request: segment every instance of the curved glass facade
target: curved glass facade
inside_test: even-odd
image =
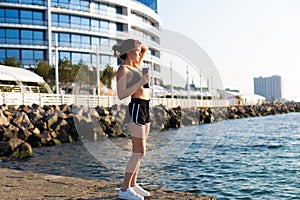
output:
[[[143,42],[147,43],[150,51],[145,60],[146,63],[153,62],[157,72],[160,72],[160,52],[159,48],[161,24],[159,16],[154,12],[157,12],[157,1],[139,1],[146,5],[141,7],[140,3],[133,1],[131,7],[127,6],[128,2],[124,0],[120,0],[117,4],[106,0],[41,0],[0,0],[0,63],[9,57],[15,57],[20,60],[22,65],[26,67],[35,67],[40,60],[45,60],[54,65],[55,37],[57,33],[58,39],[59,60],[65,58],[72,60],[73,63],[83,62],[89,66],[94,66],[98,64],[103,65],[109,64],[118,66],[118,60],[112,55],[111,47],[121,39],[126,39],[133,33],[141,38]],[[99,55],[98,59],[95,58]]]
[[[156,0],[136,0],[146,5],[152,9],[157,13],[158,11],[158,1]]]

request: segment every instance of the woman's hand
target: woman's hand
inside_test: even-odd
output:
[[[150,73],[149,72],[145,74],[141,77],[142,81],[142,85],[146,85],[145,84],[150,82]]]
[[[144,53],[149,49],[145,46],[141,46],[141,53],[145,54]]]

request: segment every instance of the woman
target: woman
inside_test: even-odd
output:
[[[131,39],[123,40],[120,44],[113,47],[114,52],[122,61],[122,65],[118,68],[116,76],[117,78],[117,89],[118,97],[121,99],[131,96],[131,101],[129,104],[129,110],[131,121],[128,125],[127,129],[130,131],[132,143],[132,154],[126,165],[124,180],[124,182],[119,192],[119,198],[123,199],[138,200],[143,200],[145,196],[150,196],[150,193],[142,188],[137,183],[137,177],[141,160],[144,156],[146,151],[146,139],[148,136],[150,128],[150,117],[149,113],[150,105],[150,89],[142,87],[150,81],[150,75],[149,73],[142,75],[141,71],[138,67],[141,65],[146,54],[147,49],[142,45],[140,41]]]

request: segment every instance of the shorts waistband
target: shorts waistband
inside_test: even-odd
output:
[[[137,98],[131,98],[131,102],[134,103],[144,104],[149,105],[150,101],[150,98],[149,100]]]

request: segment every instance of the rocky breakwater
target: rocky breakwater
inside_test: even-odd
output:
[[[0,106],[0,158],[10,156],[18,158],[23,158],[32,156],[32,147],[47,146],[57,145],[61,143],[66,143],[81,139],[96,140],[100,137],[106,136],[115,137],[125,137],[129,136],[129,132],[125,127],[130,121],[127,105],[114,105],[109,108],[100,107],[85,109],[81,107],[70,105],[39,106],[35,104],[31,106],[8,106],[4,105]],[[179,128],[183,125],[192,125],[216,122],[223,120],[279,114],[293,112],[300,112],[300,103],[289,104],[269,104],[250,106],[236,106],[217,108],[196,108],[198,107],[184,108],[178,107],[172,108],[161,105],[153,107],[151,113],[151,130],[156,131],[165,130],[171,128]]]
[[[165,124],[165,128],[178,128],[187,125],[205,124],[222,121],[223,120],[233,119],[237,119],[251,117],[255,117],[271,115],[288,113],[293,112],[300,112],[300,103],[289,103],[287,104],[271,104],[253,105],[239,106],[219,107],[211,108],[203,107],[197,108],[199,107],[182,108],[178,107],[174,108],[170,108],[165,111],[167,114],[165,117],[166,121]]]
[[[268,115],[283,114],[293,112],[300,112],[300,103],[290,103],[286,104],[268,104],[256,105],[238,106],[234,106],[218,108],[200,108],[199,111],[199,119],[198,124],[202,124],[216,122],[224,120],[233,119],[237,119],[251,117],[267,116]],[[192,115],[195,117],[191,118],[195,121],[197,120],[197,115]],[[187,116],[186,118],[190,119],[191,117]],[[195,110],[194,113],[196,112]]]
[[[64,105],[44,106],[34,105],[30,106],[8,106],[4,105],[0,106],[0,158],[7,157],[24,158],[32,156],[32,147],[47,146],[53,146],[63,143],[67,143],[82,139],[91,139],[95,140],[100,135],[119,136],[123,136],[123,131],[117,126],[116,121],[108,109],[98,107],[95,109],[84,109],[80,107]]]
[[[8,106],[4,105],[0,106],[0,158],[11,156],[17,158],[24,158],[32,156],[32,147],[47,146],[52,146],[72,142],[79,139],[92,140],[96,140],[101,137],[105,136],[114,137],[126,137],[130,135],[126,127],[130,120],[128,109],[127,105],[115,105],[109,108],[98,107],[94,108],[84,108],[72,105],[64,105],[42,106],[34,104],[31,106]],[[173,108],[168,108],[162,105],[154,107],[151,116],[153,120],[151,124],[153,130],[159,130],[171,128],[180,128],[181,107]]]

